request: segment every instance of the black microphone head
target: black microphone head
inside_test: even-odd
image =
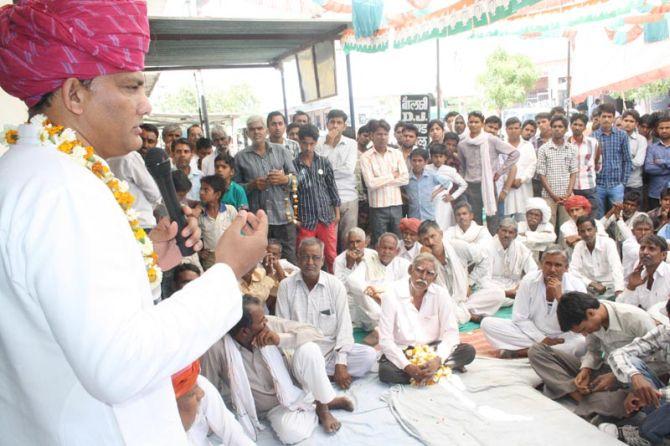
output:
[[[144,159],[147,168],[150,174],[154,177],[169,176],[171,170],[168,156],[165,150],[158,148],[153,148],[148,150]]]

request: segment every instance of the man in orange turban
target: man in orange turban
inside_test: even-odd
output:
[[[222,439],[224,445],[233,446],[254,444],[244,432],[242,427],[225,405],[220,394],[211,382],[205,377],[200,374],[200,364],[197,360],[172,376],[172,383],[177,401],[177,405],[183,426],[187,434],[191,446],[212,446],[207,437],[210,430]]]
[[[577,219],[581,216],[590,215],[592,210],[591,203],[586,197],[578,195],[572,195],[564,201],[564,206],[570,218],[561,225],[559,229],[559,239],[569,248],[573,248],[577,242],[581,240],[578,231],[576,223]],[[600,220],[596,220],[596,224],[598,235],[608,236],[605,229]]]
[[[410,262],[419,254],[422,246],[418,241],[418,229],[421,223],[417,218],[402,218],[399,225],[402,236],[403,242],[400,248],[399,257],[404,258]]]
[[[152,109],[145,94],[143,68],[150,37],[146,6],[143,0],[21,0],[0,9],[0,87],[26,102],[32,121],[4,135],[11,148],[0,159],[0,307],[0,382],[4,383],[0,406],[0,432],[11,444],[50,445],[80,444],[187,445],[169,377],[198,356],[235,324],[241,313],[241,296],[236,285],[239,278],[262,258],[267,240],[267,220],[262,212],[257,216],[242,211],[216,249],[217,264],[169,299],[154,306],[160,287],[160,270],[146,265],[155,262],[152,245],[129,224],[136,216],[126,184],[113,179],[105,160],[115,156],[124,156],[142,147],[140,123]],[[197,220],[191,217],[182,232],[188,247],[201,245]]]

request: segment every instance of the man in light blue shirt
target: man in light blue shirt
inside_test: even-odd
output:
[[[434,220],[434,211],[433,198],[436,194],[436,186],[441,186],[443,190],[449,191],[452,185],[449,180],[437,175],[433,172],[424,169],[428,159],[428,151],[424,149],[420,148],[412,151],[410,160],[411,164],[411,171],[409,175],[409,182],[406,188],[406,194],[408,198],[408,216],[411,218],[416,218],[422,221],[427,220]]]

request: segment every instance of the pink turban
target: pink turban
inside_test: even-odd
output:
[[[591,211],[591,205],[588,199],[582,196],[578,195],[573,195],[564,201],[564,206],[567,211],[571,209],[579,207],[583,207],[588,215]]]
[[[17,5],[6,5],[0,9],[0,86],[8,93],[21,99],[30,107],[36,105],[42,96],[59,88],[67,78],[91,79],[98,76],[124,72],[142,71],[144,67],[144,56],[148,50],[150,41],[146,2],[141,0],[20,0]]]

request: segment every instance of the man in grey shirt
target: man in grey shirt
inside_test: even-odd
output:
[[[483,168],[485,164],[490,166],[493,184],[497,181],[500,176],[508,172],[512,165],[516,164],[520,156],[515,147],[493,135],[483,132],[484,117],[482,113],[477,111],[473,111],[468,114],[468,127],[470,132],[469,136],[462,137],[458,145],[458,153],[463,176],[468,184],[466,191],[466,197],[472,208],[477,224],[482,224],[482,213],[484,206],[483,188],[491,186],[483,183]],[[498,215],[487,215],[487,226],[492,235],[496,232]],[[488,144],[489,161],[484,163],[481,154],[481,142],[485,137]],[[499,167],[498,154],[508,155],[503,165]],[[495,191],[495,184],[492,185]]]
[[[284,146],[272,143],[266,139],[267,131],[263,118],[259,116],[252,116],[247,121],[247,129],[248,135],[252,142],[250,146],[238,153],[235,158],[235,174],[234,181],[245,188],[249,203],[249,207],[254,213],[259,209],[264,209],[268,216],[269,226],[268,237],[281,240],[283,253],[288,261],[295,264],[296,227],[293,222],[294,218],[293,205],[290,194],[290,174],[295,175],[292,156]]]

